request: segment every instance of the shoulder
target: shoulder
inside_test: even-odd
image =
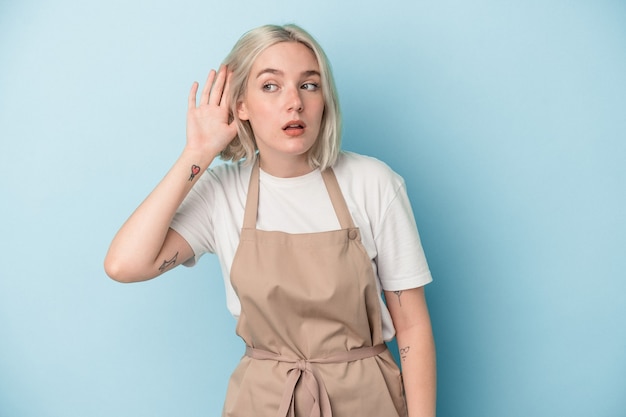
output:
[[[209,167],[192,188],[186,199],[190,201],[204,201],[204,204],[213,207],[228,207],[230,204],[224,205],[223,202],[233,200],[240,200],[246,196],[250,175],[251,167],[240,163],[223,163],[219,162]]]
[[[377,224],[381,222],[390,207],[400,194],[404,194],[405,186],[403,178],[392,170],[387,164],[373,157],[342,151],[339,156],[337,162],[333,167],[338,183],[351,210],[358,212],[375,228]]]
[[[201,182],[205,182],[205,186],[209,186],[215,188],[223,188],[228,189],[232,187],[240,187],[242,183],[247,185],[250,175],[252,166],[239,162],[235,163],[225,162],[219,162],[214,165],[210,166],[206,173],[201,178]]]
[[[397,188],[404,184],[403,178],[382,161],[373,157],[359,154],[352,152],[342,151],[333,167],[339,181],[348,181],[352,183],[362,183],[370,188],[373,186]]]

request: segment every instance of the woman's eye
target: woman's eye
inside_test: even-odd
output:
[[[304,83],[300,88],[308,91],[315,91],[319,89],[319,85],[316,83]]]
[[[276,84],[268,83],[264,83],[262,89],[265,91],[272,92],[277,90],[278,86]]]

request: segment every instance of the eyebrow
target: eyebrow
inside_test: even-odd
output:
[[[270,68],[266,68],[262,70],[257,74],[256,78],[258,78],[264,74],[269,73],[269,74],[282,75],[284,74],[283,71],[276,69]],[[320,72],[316,70],[308,70],[301,73],[302,77],[318,76],[322,77],[321,76]]]

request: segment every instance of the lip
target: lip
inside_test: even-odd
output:
[[[300,120],[292,120],[283,125],[282,130],[286,131],[291,128],[292,129],[304,129],[306,128],[306,124],[304,121]],[[297,127],[292,127],[290,126],[299,126]]]

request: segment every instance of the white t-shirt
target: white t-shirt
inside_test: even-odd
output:
[[[379,160],[349,152],[341,152],[333,169],[354,223],[360,229],[362,242],[370,258],[379,290],[398,291],[419,287],[432,281],[431,276],[421,244],[403,179]],[[219,259],[225,284],[228,309],[236,319],[240,313],[240,302],[230,282],[230,270],[239,242],[250,175],[252,167],[235,163],[219,165],[208,170],[195,185],[179,208],[171,225],[190,245],[196,255],[184,264],[191,267],[205,253],[215,253]],[[295,233],[309,233],[337,230],[340,226],[319,169],[303,176],[292,178],[276,178],[261,170],[257,227],[261,230]],[[390,315],[380,296],[384,339],[389,341],[395,333]]]

